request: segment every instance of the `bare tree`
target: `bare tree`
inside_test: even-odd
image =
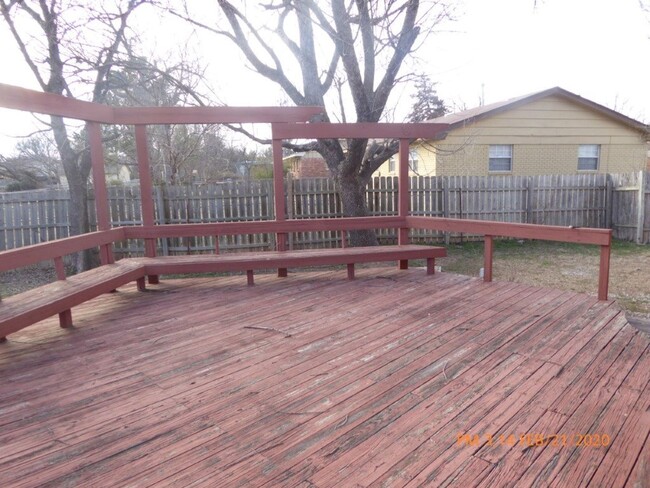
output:
[[[15,0],[0,0],[0,13],[25,61],[43,91],[78,98],[84,95],[94,102],[105,102],[107,91],[109,75],[125,56],[124,46],[127,38],[128,20],[133,11],[147,0],[117,0],[108,7],[105,2],[81,2],[74,0],[40,0],[31,2]],[[85,143],[75,144],[74,134],[61,117],[51,116],[50,125],[69,185],[71,198],[70,213],[71,234],[77,234],[89,231],[87,186],[91,169],[90,155]],[[81,253],[76,264],[78,271],[90,266],[90,253]]]
[[[327,2],[312,0],[271,0],[259,4],[257,13],[249,3],[244,12],[228,0],[217,0],[226,25],[222,26],[209,25],[192,15],[187,9],[183,12],[171,12],[195,25],[231,40],[241,51],[255,71],[280,87],[294,104],[327,106],[332,95],[340,102],[346,97],[350,99],[358,122],[379,122],[387,106],[391,92],[400,79],[400,72],[406,58],[418,47],[417,40],[435,29],[440,22],[450,17],[450,6],[442,0],[423,2],[416,0],[333,0]],[[344,212],[348,216],[367,216],[365,188],[372,175],[398,149],[395,142],[381,142],[356,139],[343,144],[337,140],[320,140],[301,145],[286,144],[296,150],[316,150],[322,155],[339,185]],[[374,232],[364,231],[352,234],[352,245],[372,245],[377,243]],[[331,117],[327,112],[321,120],[329,121]],[[264,27],[275,21],[273,30]]]

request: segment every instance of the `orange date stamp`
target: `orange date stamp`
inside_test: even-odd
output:
[[[501,445],[511,447],[517,446],[528,447],[564,447],[593,448],[606,447],[610,445],[611,439],[608,434],[592,433],[553,434],[539,433],[525,433],[517,435],[512,434],[508,435],[504,434],[499,435],[459,432],[456,437],[456,445],[478,447],[485,445],[489,446],[496,445]]]

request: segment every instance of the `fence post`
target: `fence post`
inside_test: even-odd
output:
[[[528,176],[526,180],[526,223],[533,223],[532,215],[533,215],[532,209],[532,205],[533,199],[532,198],[533,186],[532,177]]]
[[[605,228],[609,229],[613,229],[612,215],[613,217],[613,201],[614,187],[611,175],[608,172],[605,176],[606,180],[605,187]]]
[[[639,171],[638,182],[637,207],[636,238],[636,244],[643,244],[644,231],[645,211],[645,188],[646,184],[645,180],[646,174],[644,170]]]

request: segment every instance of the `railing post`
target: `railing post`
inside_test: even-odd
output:
[[[493,236],[489,235],[484,235],[484,273],[483,277],[485,282],[491,282],[492,280],[493,251]]]
[[[409,215],[409,202],[410,198],[409,191],[409,139],[399,139],[399,163],[398,186],[398,212],[400,217],[405,218]],[[398,245],[407,245],[409,242],[409,227],[400,227],[398,233]],[[399,269],[408,269],[408,260],[399,260]]]
[[[150,169],[150,162],[148,148],[146,129],[146,125],[135,125],[135,137],[139,176],[141,204],[141,213],[143,225],[153,227],[155,223],[153,193],[153,188]],[[148,237],[145,241],[145,257],[156,257],[156,240]],[[159,277],[156,275],[148,275],[148,281],[151,285],[159,283]]]
[[[66,276],[64,263],[62,258],[63,257],[59,256],[54,258],[54,263],[57,280],[63,281],[66,280]],[[60,327],[65,328],[72,327],[73,324],[72,319],[71,308],[59,313],[59,321]]]
[[[87,122],[86,125],[89,139],[93,181],[98,230],[110,230],[111,226],[110,215],[108,200],[108,193],[106,185],[104,155],[101,130],[100,124],[96,122]],[[100,246],[100,259],[102,265],[114,263],[114,257],[111,243]]]
[[[284,172],[282,154],[282,139],[273,138],[272,146],[273,158],[274,201],[275,213],[275,220],[278,222],[286,220],[286,210],[284,188]],[[277,251],[286,251],[287,247],[287,233],[279,232],[276,235]],[[287,268],[278,268],[278,277],[287,277]]]
[[[609,245],[600,245],[600,256],[599,275],[598,298],[600,300],[607,300],[608,298],[609,273],[611,250],[611,240]]]

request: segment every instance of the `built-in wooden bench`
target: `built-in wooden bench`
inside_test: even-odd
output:
[[[171,256],[151,258],[139,258],[140,262],[144,263],[146,275],[178,274],[212,272],[247,271],[249,285],[253,285],[253,271],[261,269],[280,269],[294,267],[338,265],[347,265],[349,279],[354,279],[354,264],[359,263],[390,261],[399,261],[402,269],[407,267],[408,260],[422,259],[427,261],[427,272],[433,275],[435,267],[435,257],[446,257],[446,250],[441,247],[415,245],[341,248],[309,250],[252,252],[220,255],[205,255]]]
[[[113,264],[106,265],[45,285],[3,299],[0,303],[0,338],[54,315],[59,314],[61,327],[68,327],[72,325],[71,307],[78,305],[130,282],[137,281],[140,287],[144,288],[144,269],[142,263],[131,259],[126,259]]]
[[[137,281],[139,289],[143,290],[145,286],[145,277],[169,274],[246,271],[249,285],[253,285],[254,270],[327,265],[347,265],[348,279],[354,279],[354,267],[356,263],[398,261],[402,269],[408,268],[408,260],[426,260],[428,273],[433,275],[435,268],[435,258],[446,256],[445,248],[415,245],[356,247],[310,250],[238,253],[234,254],[196,255],[125,259],[113,264],[106,265],[12,296],[0,301],[0,339],[21,329],[53,315],[59,314],[61,327],[72,326],[71,308],[132,281]]]

